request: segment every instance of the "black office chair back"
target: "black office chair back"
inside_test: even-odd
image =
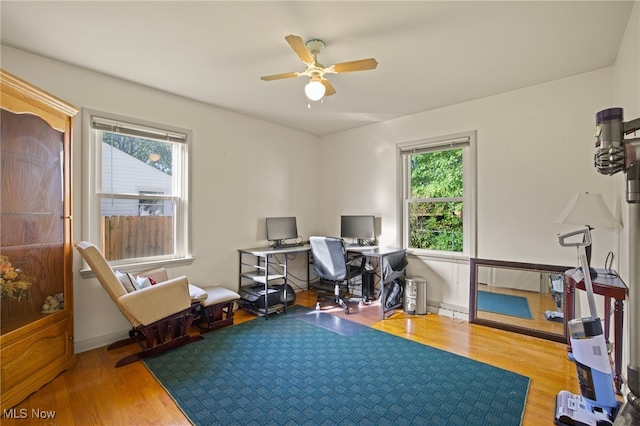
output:
[[[342,239],[333,237],[317,236],[312,236],[309,240],[311,245],[311,249],[313,257],[313,269],[316,276],[323,280],[332,281],[344,281],[347,277],[347,263],[345,244]]]

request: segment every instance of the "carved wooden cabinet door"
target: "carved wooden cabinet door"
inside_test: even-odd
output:
[[[73,343],[73,300],[71,218],[71,134],[73,117],[78,111],[72,106],[0,69],[1,96],[0,179],[0,277],[1,293],[0,360],[2,403],[3,410],[14,406],[75,362]]]

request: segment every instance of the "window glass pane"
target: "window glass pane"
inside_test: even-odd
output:
[[[463,205],[462,201],[448,202],[409,202],[409,247],[411,248],[457,252],[463,252],[463,226],[462,213]]]
[[[463,182],[462,149],[452,149],[415,155],[411,155],[410,159],[411,179],[410,184],[411,192],[410,198],[438,198],[463,197]]]
[[[105,131],[102,133],[102,192],[124,194],[138,194],[143,190],[149,190],[166,195],[173,195],[173,188],[172,177],[175,173],[174,166],[174,143],[139,138]]]
[[[463,201],[463,152],[461,148],[455,148],[410,155],[409,159],[410,173],[409,180],[409,199],[422,201],[408,201],[409,248],[454,252],[463,252],[463,223],[462,219]]]
[[[151,200],[128,198],[109,197],[101,199],[101,215],[102,219],[101,228],[103,247],[103,251],[107,260],[113,260],[171,255],[175,254],[174,234],[175,226],[175,203],[170,200]],[[140,206],[147,201],[153,201],[154,214],[140,214]],[[162,214],[158,214],[162,206]]]
[[[138,202],[138,211],[140,216],[164,216],[165,209],[165,205],[166,201],[157,199],[140,199]],[[154,191],[140,191],[141,195],[147,194],[162,195],[164,194],[162,192]]]

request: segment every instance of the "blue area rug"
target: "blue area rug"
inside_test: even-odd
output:
[[[395,425],[520,425],[529,386],[529,378],[366,327],[353,335],[346,336],[296,318],[296,310],[290,308],[290,314],[270,317],[267,321],[259,318],[210,333],[202,340],[144,360],[148,368],[164,387],[194,425]]]
[[[528,303],[527,299],[523,297],[483,291],[478,291],[477,304],[477,310],[480,310],[505,315],[527,319],[533,319]]]

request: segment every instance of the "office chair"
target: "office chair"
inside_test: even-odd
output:
[[[312,282],[310,286],[319,290],[316,309],[320,309],[321,300],[332,300],[344,308],[345,313],[349,313],[347,302],[356,301],[361,301],[363,297],[348,297],[352,279],[364,273],[365,265],[364,256],[360,255],[352,257],[347,257],[345,241],[340,238],[320,236],[313,236],[309,238],[313,260],[313,269],[320,282]]]
[[[396,254],[393,254],[386,257],[383,262],[383,277],[382,281],[384,286],[384,292],[385,300],[381,300],[381,303],[385,309],[390,309],[395,306],[401,305],[402,303],[405,286],[406,269],[408,264],[406,254],[407,253],[403,251]]]
[[[552,296],[557,306],[557,310],[547,310],[545,313],[545,318],[550,321],[560,322],[564,321],[563,305],[564,301],[564,282],[563,275],[557,274],[550,274],[549,276],[550,284],[549,284]]]

